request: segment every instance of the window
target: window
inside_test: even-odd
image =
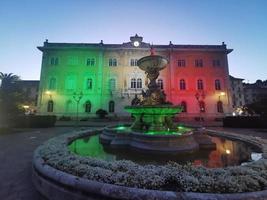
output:
[[[115,59],[110,58],[109,61],[109,66],[117,66],[117,59],[113,58]]]
[[[203,60],[202,59],[199,59],[195,60],[195,67],[203,67]]]
[[[203,85],[203,80],[199,79],[198,81],[197,79],[197,89],[199,90],[203,90],[204,86]]]
[[[114,101],[109,101],[109,111],[110,113],[114,113],[115,108],[115,104]]]
[[[65,86],[67,90],[74,90],[76,85],[75,86],[75,81],[74,77],[67,77],[66,81],[66,85]]]
[[[53,110],[54,104],[52,100],[49,100],[47,106],[47,112],[53,112]]]
[[[91,102],[89,100],[85,102],[85,111],[86,113],[90,113],[91,111]]]
[[[66,111],[67,113],[71,113],[73,110],[73,104],[71,100],[67,100],[69,101],[66,101]]]
[[[178,60],[177,65],[179,67],[185,67],[186,65],[185,60]]]
[[[112,59],[109,59],[109,66],[112,66]]]
[[[131,88],[136,88],[136,80],[137,79],[133,78],[131,80]]]
[[[186,84],[184,79],[181,79],[180,82],[180,90],[185,90],[186,88]]]
[[[162,89],[163,89],[163,80],[162,79],[158,79],[158,82],[157,83],[159,88]]]
[[[50,65],[54,65],[52,66],[58,65],[59,61],[60,60],[56,57],[52,57],[50,60]]]
[[[182,112],[187,112],[187,105],[185,101],[183,101],[181,102]]]
[[[199,101],[199,104],[200,112],[204,112],[203,113],[206,111],[205,108],[205,102],[203,101]]]
[[[49,90],[55,90],[56,88],[56,79],[55,78],[51,78],[49,82],[49,88],[48,86]]]
[[[90,77],[88,80],[87,78],[86,85],[86,89],[92,89],[92,79]]]
[[[50,65],[55,65],[55,58],[51,58],[50,63]]]
[[[142,88],[142,80],[143,79],[139,78],[137,80],[137,88]]]
[[[218,101],[217,104],[217,112],[222,113],[223,113],[223,105],[222,101]]]
[[[221,90],[221,87],[220,80],[216,79],[215,82],[215,90]]]
[[[130,66],[137,66],[137,63],[138,59],[131,59],[130,62]]]
[[[88,66],[95,66],[95,59],[93,58],[88,58],[86,64]]]
[[[213,61],[212,64],[213,62],[213,67],[219,67],[221,64],[219,59],[215,59],[217,60],[213,60]]]
[[[115,90],[116,88],[116,80],[114,79],[110,79],[109,82],[109,89],[111,90]]]

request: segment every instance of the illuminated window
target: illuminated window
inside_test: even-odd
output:
[[[112,59],[109,59],[109,66],[112,66],[113,62],[112,64]]]
[[[55,78],[51,78],[49,82],[49,88],[48,86],[49,90],[55,90],[56,88],[56,79]]]
[[[215,82],[215,90],[221,90],[221,87],[220,80],[216,79]]]
[[[198,81],[197,79],[197,89],[199,90],[203,90],[204,86],[203,85],[203,80],[199,79]]]
[[[205,108],[205,102],[204,101],[200,101],[199,104],[200,112],[204,112],[203,113],[206,111]]]
[[[177,65],[179,67],[185,67],[186,65],[186,64],[185,60],[178,60]]]
[[[53,110],[54,104],[52,100],[49,100],[47,106],[47,112],[53,112]]]
[[[184,79],[181,79],[180,82],[180,90],[186,90],[186,84]]]
[[[88,66],[95,66],[95,59],[93,58],[88,58],[86,64]]]
[[[136,80],[137,79],[133,78],[131,80],[131,88],[136,88]]]
[[[183,101],[181,102],[182,112],[187,112],[187,105],[185,101]]]
[[[142,88],[142,80],[143,79],[139,78],[137,80],[137,88]]]
[[[137,66],[137,63],[138,59],[131,59],[130,62],[130,66]]]
[[[195,62],[195,67],[203,67],[203,60],[201,59],[196,59]]]
[[[158,79],[158,82],[157,83],[159,88],[162,89],[163,89],[163,80],[162,79]]]
[[[114,101],[109,101],[109,112],[112,113],[115,111],[115,105]]]
[[[222,113],[223,113],[223,105],[222,101],[218,101],[217,104],[217,112]]]
[[[92,79],[87,79],[86,86],[87,89],[92,89]]]
[[[215,59],[217,60],[213,60],[213,61],[212,64],[213,62],[213,67],[220,67],[221,64],[219,59]]]
[[[115,90],[116,88],[116,80],[114,79],[110,79],[109,82],[109,89],[111,90]]]
[[[117,66],[117,59],[113,58],[114,59],[110,58],[109,61],[109,66]]]
[[[89,100],[85,102],[85,111],[86,113],[90,113],[91,111],[91,102]]]

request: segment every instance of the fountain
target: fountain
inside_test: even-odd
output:
[[[125,110],[130,113],[135,119],[133,124],[128,128],[118,132],[111,128],[106,128],[100,136],[100,142],[105,145],[116,148],[126,146],[139,150],[144,150],[159,153],[171,153],[192,152],[199,149],[200,145],[207,147],[214,147],[212,141],[205,135],[195,137],[192,129],[187,129],[187,131],[183,131],[176,127],[173,122],[174,116],[182,111],[182,106],[173,106],[172,103],[166,101],[166,96],[163,90],[161,90],[156,82],[160,71],[166,67],[168,63],[167,59],[154,53],[154,49],[151,47],[151,55],[139,59],[137,63],[138,67],[146,73],[148,80],[149,78],[148,90],[142,91],[142,95],[141,99],[137,98],[137,94],[134,99],[131,106],[126,106]]]

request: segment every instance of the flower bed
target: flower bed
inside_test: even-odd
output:
[[[72,175],[99,182],[135,188],[169,191],[177,191],[211,193],[233,193],[259,191],[267,188],[267,160],[265,159],[250,163],[244,166],[229,167],[225,168],[210,169],[202,167],[195,167],[191,165],[180,165],[174,162],[169,163],[161,166],[147,165],[140,165],[130,161],[118,161],[112,162],[76,155],[68,149],[68,144],[75,139],[95,134],[97,131],[85,131],[77,133],[67,134],[51,139],[43,145],[39,147],[36,151],[44,161],[44,163],[56,169]],[[266,147],[260,145],[258,139],[250,136],[245,138],[242,135],[242,140],[256,144],[261,148]]]

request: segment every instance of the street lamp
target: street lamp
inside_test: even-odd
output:
[[[52,96],[52,92],[47,90],[45,93],[46,94],[50,97],[51,100]]]
[[[221,97],[221,96],[225,96],[227,94],[224,92],[220,92],[219,97],[219,102]]]
[[[77,105],[76,110],[76,127],[78,127],[78,125],[79,119],[78,121],[79,117],[79,111],[78,113],[79,109],[79,105],[81,98],[82,100],[83,94],[81,91],[78,95],[75,91],[73,94],[73,98]]]

